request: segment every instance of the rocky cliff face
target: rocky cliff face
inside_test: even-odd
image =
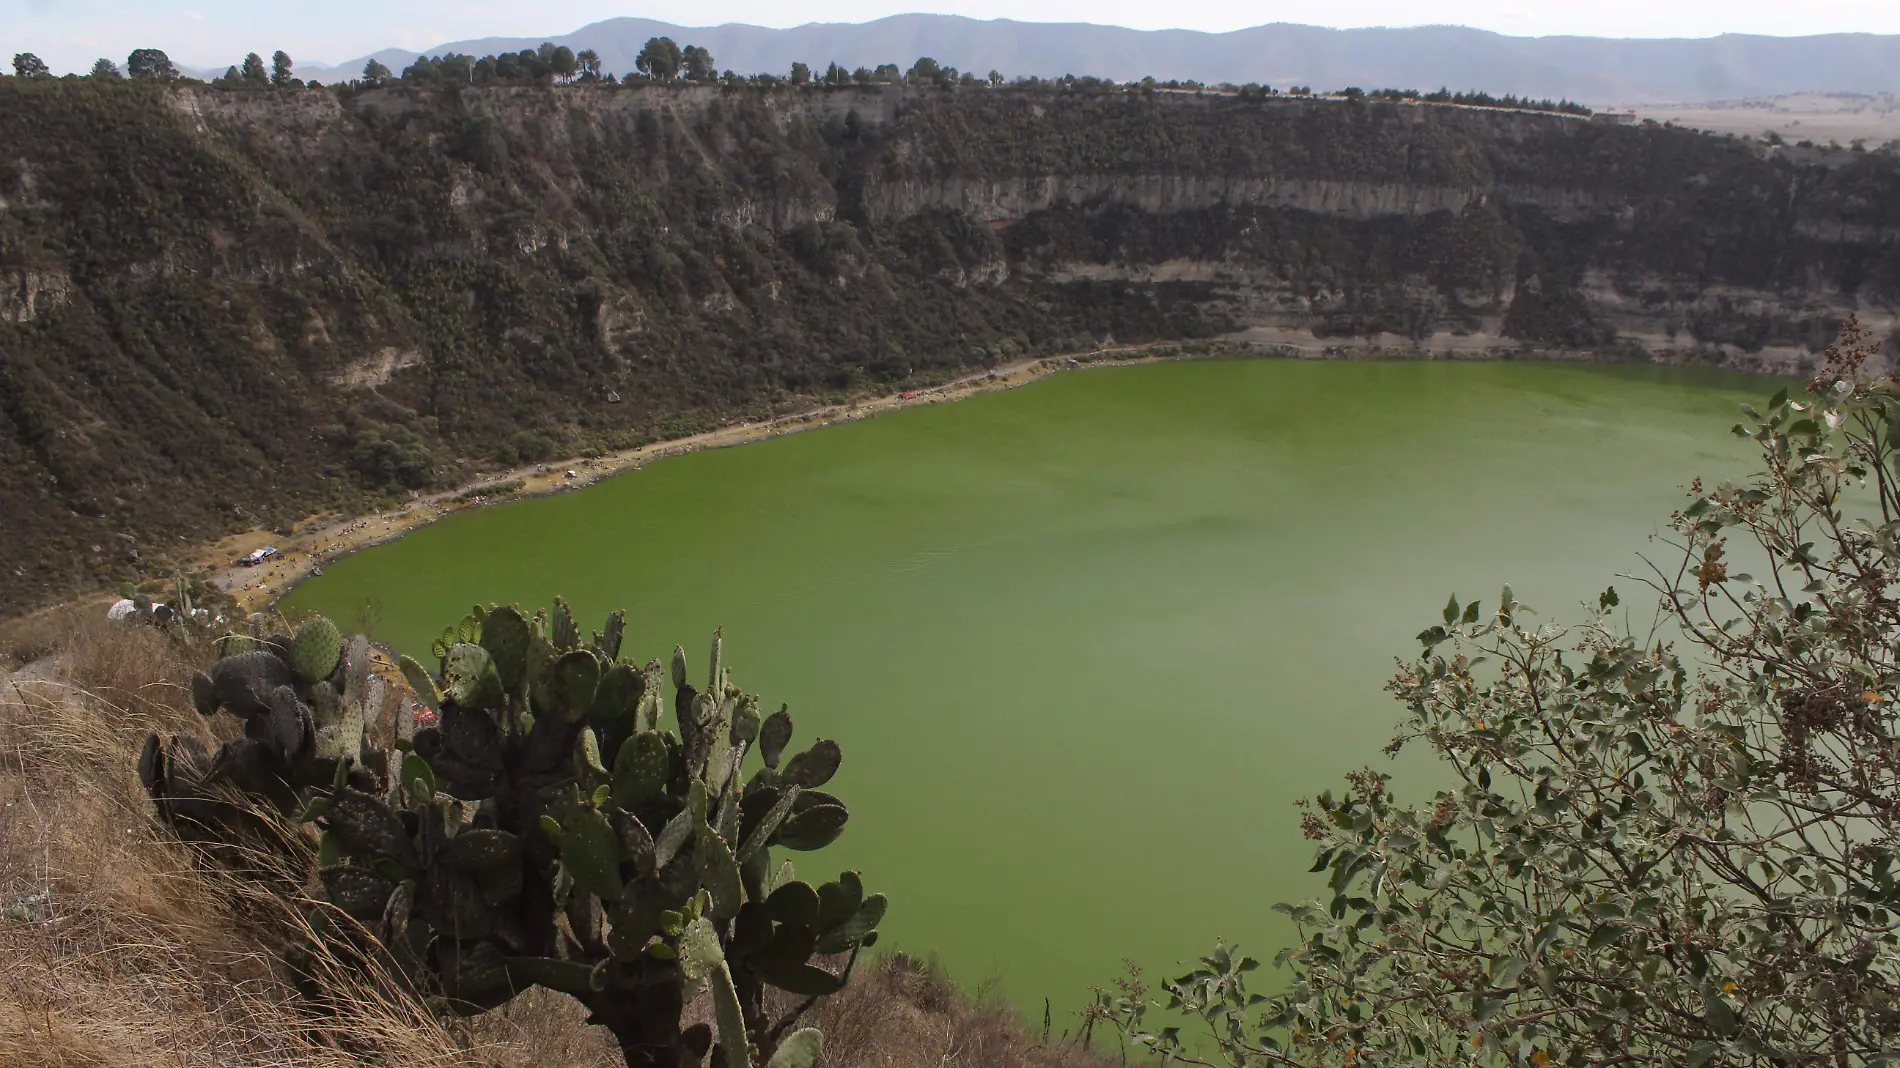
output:
[[[1235,335],[1299,349],[1375,345],[1461,352],[1559,350],[1799,369],[1852,309],[1886,333],[1900,304],[1900,160],[1872,155],[1765,149],[1666,128],[1622,128],[1552,116],[1441,107],[1006,91],[607,89],[243,93],[7,80],[0,92],[0,397],[0,603],[15,608],[154,563],[181,539],[455,480],[479,468],[618,445],[843,391],[950,375],[1017,357],[1116,342]]]

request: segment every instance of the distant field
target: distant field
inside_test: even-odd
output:
[[[1719,133],[1759,136],[1771,130],[1790,142],[1809,140],[1823,145],[1833,140],[1847,146],[1859,138],[1871,149],[1900,139],[1900,99],[1893,91],[1876,95],[1815,92],[1766,98],[1683,105],[1636,105],[1632,108],[1638,116]]]

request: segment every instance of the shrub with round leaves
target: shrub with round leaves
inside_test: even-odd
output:
[[[1152,995],[1137,976],[1099,994],[1090,1015],[1142,1046],[1198,1064],[1207,1050],[1231,1064],[1466,1065],[1872,1066],[1900,1062],[1900,412],[1900,381],[1868,373],[1877,348],[1851,319],[1803,398],[1780,393],[1735,430],[1760,448],[1761,470],[1749,480],[1704,488],[1670,522],[1669,559],[1646,562],[1637,577],[1657,594],[1657,611],[1625,614],[1613,587],[1574,628],[1537,621],[1507,587],[1495,605],[1452,601],[1389,687],[1407,711],[1395,746],[1427,745],[1459,784],[1423,805],[1399,804],[1384,774],[1358,772],[1344,796],[1320,795],[1304,815],[1325,889],[1322,899],[1285,907],[1303,936],[1266,997],[1254,961],[1223,946]],[[1157,1023],[1161,1009],[1196,1018],[1210,1032],[1204,1047]]]

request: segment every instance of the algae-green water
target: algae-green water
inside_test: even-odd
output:
[[[1492,604],[1504,581],[1547,618],[1581,617],[1579,602],[1615,582],[1629,604],[1644,600],[1616,573],[1632,571],[1693,478],[1746,472],[1748,447],[1728,433],[1740,403],[1765,399],[1771,380],[1665,370],[1496,363],[1220,361],[1089,369],[1023,388],[668,460],[576,492],[473,511],[338,562],[288,597],[287,611],[321,611],[348,625],[369,596],[383,605],[377,636],[426,659],[430,637],[478,601],[542,605],[562,593],[588,626],[617,606],[629,609],[627,649],[644,661],[683,643],[702,672],[713,627],[723,623],[735,680],[773,707],[789,702],[802,740],[838,738],[846,759],[834,787],[853,811],[845,837],[822,853],[793,855],[806,878],[854,867],[893,901],[881,946],[937,954],[966,985],[989,979],[1033,1015],[1049,997],[1058,1021],[1127,957],[1164,969],[1225,937],[1269,958],[1291,935],[1272,904],[1321,892],[1293,805],[1359,765],[1391,766],[1381,752],[1401,714],[1381,687],[1452,592]],[[1397,772],[1429,783],[1430,762],[1407,756]]]

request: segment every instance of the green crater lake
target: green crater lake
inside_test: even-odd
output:
[[[893,902],[880,947],[935,954],[967,985],[993,978],[1026,1012],[1077,1007],[1129,957],[1162,970],[1225,937],[1268,959],[1292,934],[1271,904],[1319,893],[1293,804],[1359,766],[1391,767],[1381,752],[1402,712],[1381,687],[1452,592],[1491,604],[1505,581],[1547,618],[1580,619],[1580,602],[1617,581],[1630,604],[1645,602],[1627,573],[1695,478],[1747,472],[1750,448],[1728,433],[1741,403],[1766,399],[1773,379],[1659,369],[1500,363],[1259,361],[1134,365],[1058,375],[1028,387],[661,462],[581,491],[468,512],[336,563],[286,599],[286,612],[322,612],[348,625],[371,596],[385,608],[376,636],[426,660],[429,639],[479,601],[541,606],[562,593],[589,627],[616,606],[629,609],[627,653],[644,661],[684,644],[699,675],[714,627],[723,623],[735,682],[795,715],[800,748],[818,736],[840,739],[846,759],[834,789],[853,810],[846,836],[823,853],[793,855],[806,879],[856,868]],[[1408,753],[1397,773],[1431,787],[1431,764]]]

